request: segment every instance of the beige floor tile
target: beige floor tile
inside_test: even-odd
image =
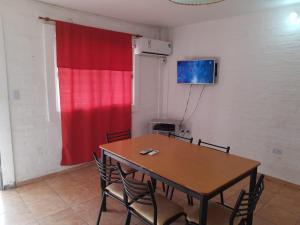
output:
[[[229,197],[225,197],[224,200],[225,204],[229,205],[230,207],[234,207],[236,203],[236,201],[237,201],[240,194],[240,192],[234,192],[236,193],[232,193]],[[220,200],[221,199],[217,198],[217,202],[220,202]]]
[[[85,167],[79,170],[71,171],[73,172],[68,173],[74,180],[81,183],[90,182],[94,180],[98,180],[99,178],[99,174],[95,167],[93,166],[88,166],[90,167]],[[88,177],[87,175],[88,173]]]
[[[280,207],[272,205],[273,206],[269,206],[269,204],[268,204],[266,205],[258,211],[256,215],[257,215],[266,220],[274,224],[275,225],[295,225],[298,219],[298,216],[296,216],[287,210],[289,209],[285,207]]]
[[[90,181],[87,182],[82,184],[81,186],[87,188],[89,191],[97,196],[99,196],[101,193],[101,186],[100,181],[97,177],[97,179]]]
[[[71,206],[85,202],[94,198],[97,197],[96,193],[91,191],[91,190],[84,186],[77,186],[71,187],[69,186],[57,191],[58,195],[70,206]]]
[[[65,225],[95,225],[96,220],[99,208],[100,191],[99,176],[96,166],[89,166],[70,172],[59,175],[26,185],[8,191],[0,192],[0,225],[48,225],[52,224]],[[254,220],[254,225],[300,225],[300,189],[285,183],[279,182],[273,179],[266,178],[265,183],[265,189],[256,209]],[[126,213],[126,208],[118,202],[108,197],[107,207],[108,211],[103,213],[101,221],[101,225],[124,224]],[[241,189],[248,189],[249,179],[245,179],[225,192],[225,203],[234,206]],[[173,201],[185,207],[188,211],[190,207],[187,203],[186,194],[175,189]],[[139,219],[132,217],[132,224],[143,224]],[[173,224],[185,224],[184,220],[180,220]],[[199,201],[194,199],[195,208],[199,206]],[[160,181],[158,187],[157,192],[162,193]],[[140,180],[141,174],[135,176]],[[219,195],[215,199],[219,202]]]
[[[49,186],[45,183],[44,179],[43,181],[40,181],[34,182],[20,186],[15,189],[13,189],[19,193],[32,190],[33,189],[44,188]]]
[[[62,199],[57,196],[53,196],[53,197],[43,200],[35,202],[28,203],[26,204],[31,213],[33,214],[35,218],[40,219],[42,218],[53,214],[68,208],[68,206]]]
[[[17,189],[9,189],[11,190],[1,191],[0,192],[0,200],[8,200],[12,198],[19,197],[19,193],[15,190]]]
[[[264,180],[265,185],[265,189],[275,194],[279,194],[281,191],[285,186],[283,183],[277,182],[272,179],[271,179],[267,177],[265,177],[265,182]]]
[[[43,182],[44,183],[36,183],[17,188],[17,190],[21,198],[23,199],[25,203],[31,203],[40,201],[48,199],[56,196],[56,194],[47,184]]]
[[[282,187],[279,194],[284,197],[295,200],[296,201],[300,202],[300,187],[298,188],[291,187],[287,186],[283,186],[285,187]]]
[[[75,180],[68,174],[64,174],[57,176],[47,179],[46,182],[50,188],[54,190],[54,191],[58,191],[67,187],[72,187],[81,185],[81,183]]]
[[[126,216],[126,208],[117,201],[113,199],[109,198],[107,198],[107,212],[103,212],[101,218],[101,225],[103,224],[105,225],[114,224],[118,225],[119,224],[124,224]],[[99,210],[100,201],[99,198],[95,198],[91,200],[90,201],[79,204],[73,207],[72,207],[75,212],[76,213],[85,221],[89,224],[95,225],[98,216]],[[136,218],[134,216],[132,219],[132,223],[130,224],[136,224],[140,221]]]
[[[27,207],[22,199],[17,192],[7,192],[7,194],[6,191],[1,194],[0,197],[0,214],[3,213],[11,213],[9,214],[24,213],[29,212],[28,208]]]
[[[264,204],[267,204],[272,199],[276,196],[278,195],[276,194],[275,194],[270,191],[268,190],[270,189],[265,188],[265,190],[263,192],[259,201],[260,202]]]
[[[0,214],[0,225],[29,225],[37,223],[34,217],[31,213],[27,212],[23,213],[4,213]]]
[[[85,221],[89,224],[95,224],[98,214],[99,210],[100,202],[99,198],[95,198],[91,200],[77,205],[76,205],[72,207],[75,212],[76,213]],[[110,219],[112,219],[116,216],[115,209],[112,204],[121,204],[118,202],[111,202],[108,198],[107,207],[108,211],[102,214],[101,220],[101,224],[109,224]]]
[[[74,212],[78,215],[86,222],[90,224],[90,223],[94,222],[94,225],[97,218],[99,207],[99,198],[94,198],[90,200],[80,204],[74,205],[72,208]],[[108,207],[109,209],[109,206]]]
[[[71,208],[67,209],[51,215],[47,217],[40,219],[39,222],[40,225],[58,225],[56,224],[63,225],[87,225],[87,223],[76,214]]]
[[[269,208],[279,208],[281,207],[288,211],[290,213],[300,217],[300,202],[294,199],[285,197],[281,195],[277,195],[271,199],[265,206]]]
[[[274,225],[274,224],[256,215],[254,217],[253,224],[256,225]]]

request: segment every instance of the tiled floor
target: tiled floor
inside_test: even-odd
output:
[[[96,168],[93,166],[88,166],[74,171],[59,175],[19,187],[15,189],[2,192],[0,192],[0,225],[50,225],[54,224],[59,225],[95,225],[99,204],[99,180]],[[265,183],[266,187],[255,214],[254,225],[300,225],[300,188],[295,186],[266,178]],[[109,199],[108,204],[109,211],[103,214],[100,224],[111,225],[115,225],[124,224],[126,210],[119,203]],[[247,179],[229,190],[225,194],[225,199],[228,204],[234,204],[240,190],[246,187],[248,181]],[[186,206],[186,199],[185,195],[175,190],[174,201]],[[131,224],[143,224],[138,219],[133,218]],[[183,218],[174,224],[185,224]]]

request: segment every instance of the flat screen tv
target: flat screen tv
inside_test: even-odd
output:
[[[198,60],[194,60],[178,61],[177,64],[177,83],[186,84],[213,84],[215,83],[215,79],[216,63],[215,59],[200,59]]]

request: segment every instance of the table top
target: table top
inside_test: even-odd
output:
[[[158,134],[153,134],[102,145],[99,147],[122,158],[136,165],[144,168],[160,176],[172,181],[193,191],[203,195],[209,195],[241,176],[249,172],[258,167],[260,163],[256,161],[234,155],[228,154],[205,147],[196,145]],[[138,152],[151,148],[159,150],[158,154],[152,156],[146,155],[142,155]]]

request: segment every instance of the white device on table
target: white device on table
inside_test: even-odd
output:
[[[147,149],[140,151],[141,156],[142,155],[146,155],[153,151],[153,149],[149,148],[151,149]]]
[[[160,151],[156,150],[155,150],[151,148],[149,149],[141,150],[139,153],[142,155],[151,155],[151,156],[156,154]]]
[[[158,153],[160,151],[156,150],[154,150],[150,152],[149,151],[148,155],[152,156]]]

